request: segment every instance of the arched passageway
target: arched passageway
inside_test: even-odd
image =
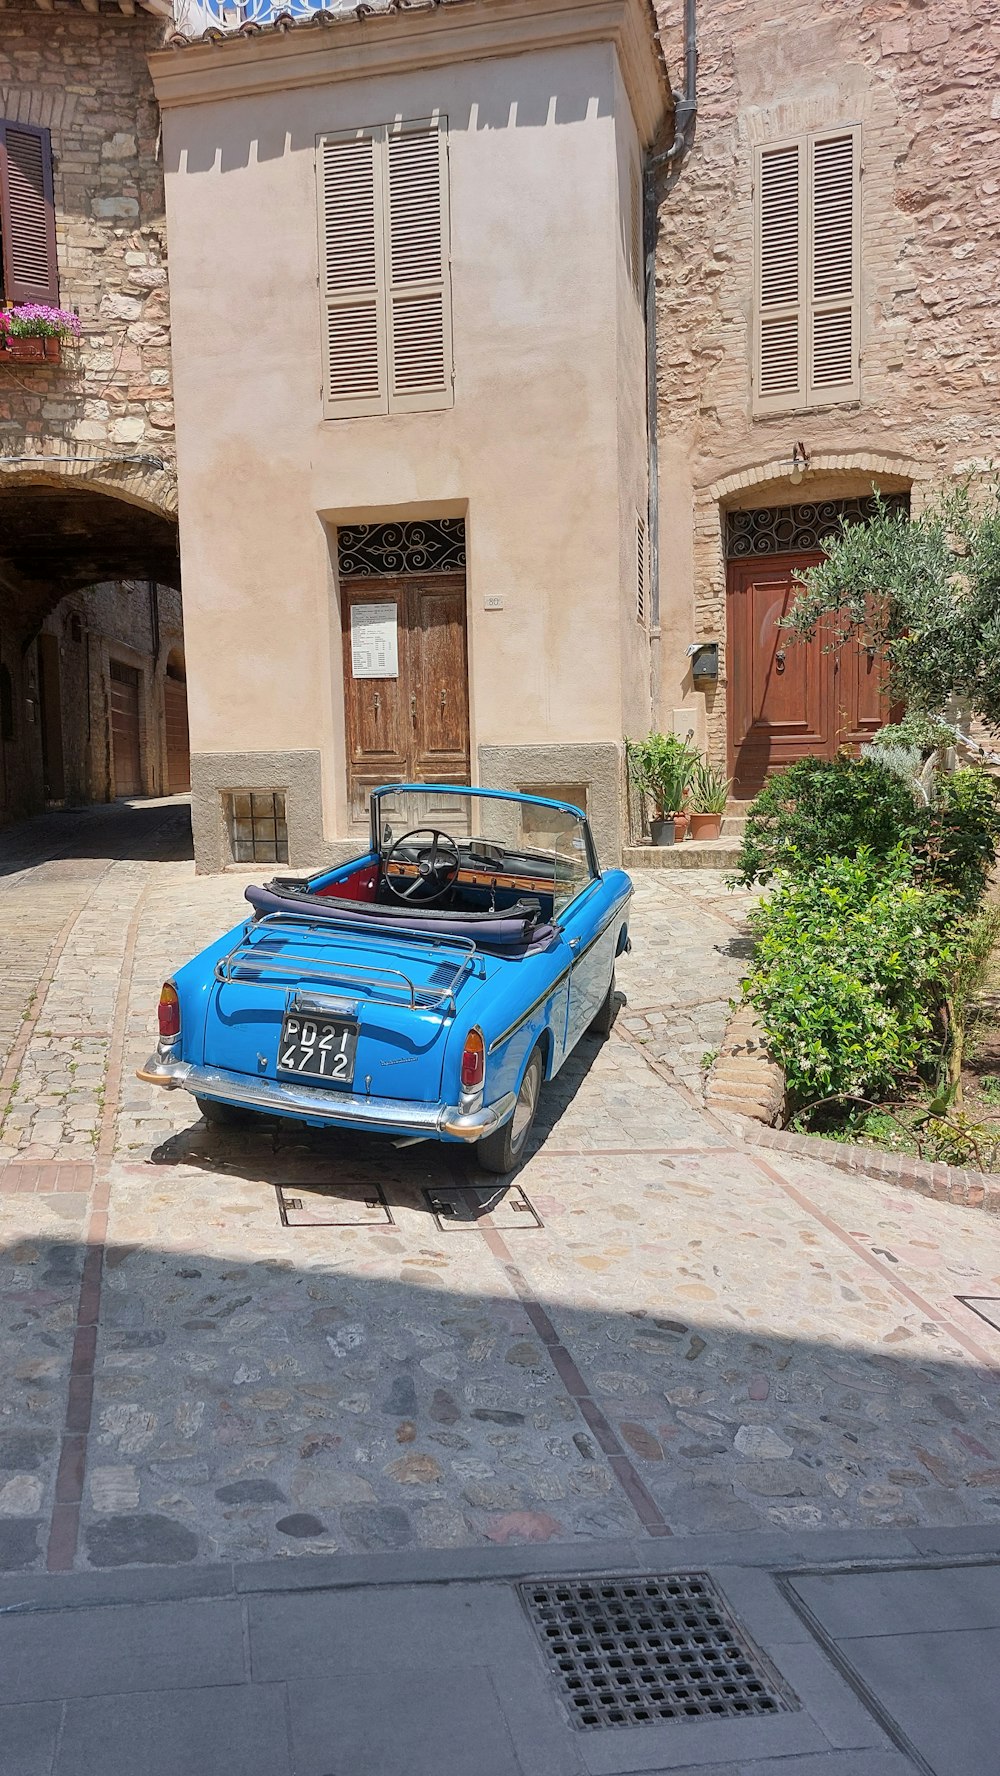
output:
[[[0,747],[0,824],[52,804],[71,805],[123,796],[163,794],[186,785],[179,744],[181,729],[177,682],[185,702],[183,725],[186,746],[186,690],[167,662],[183,660],[179,562],[172,479],[142,471],[140,487],[100,482],[98,466],[73,464],[71,472],[0,473],[0,674],[6,687]],[[168,750],[168,712],[174,746]]]

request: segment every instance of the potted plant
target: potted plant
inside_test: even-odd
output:
[[[80,332],[80,319],[75,313],[45,304],[21,304],[0,311],[0,348],[5,356],[21,361],[60,362],[63,339],[78,339]]]
[[[687,822],[684,806],[685,796],[700,755],[687,738],[654,732],[639,741],[629,741],[627,749],[629,770],[638,788],[653,801],[654,817],[649,824],[653,846],[670,845],[683,836]]]
[[[696,839],[716,839],[720,836],[722,819],[728,802],[731,783],[704,758],[700,758],[693,771],[689,791],[691,838]]]

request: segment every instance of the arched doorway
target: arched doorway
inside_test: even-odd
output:
[[[186,678],[183,654],[181,650],[173,649],[168,656],[164,684],[164,698],[167,792],[172,795],[190,790],[190,754],[188,724]]]
[[[173,478],[161,463],[103,466],[80,459],[65,467],[0,468],[0,657],[9,674],[13,733],[3,744],[3,770],[0,774],[0,822],[30,813],[47,804],[163,793],[167,786],[165,714],[162,692],[168,653],[181,645],[180,585]]]

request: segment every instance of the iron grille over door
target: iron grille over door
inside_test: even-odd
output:
[[[810,552],[822,549],[827,539],[839,532],[842,522],[865,523],[875,516],[876,502],[872,496],[806,503],[786,507],[726,512],[726,558],[730,559],[787,553],[797,551]],[[909,493],[882,495],[882,504],[891,511],[909,513]]]
[[[434,519],[410,522],[340,527],[337,533],[339,575],[341,580],[394,577],[412,574],[464,573],[466,566],[465,524],[463,519]]]

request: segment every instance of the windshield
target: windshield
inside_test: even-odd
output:
[[[437,787],[424,789],[386,789],[372,796],[374,840],[384,859],[392,847],[412,832],[433,829],[454,840],[466,862],[517,871],[523,865],[523,874],[552,885],[555,914],[568,904],[595,875],[584,817],[578,812],[516,795],[495,795]]]

